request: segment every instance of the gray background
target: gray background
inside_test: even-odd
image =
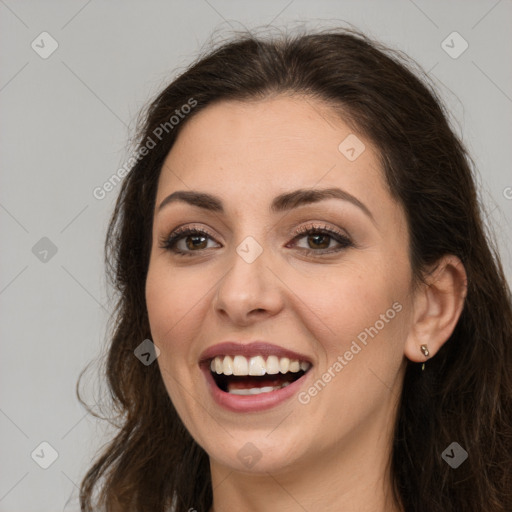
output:
[[[87,416],[75,398],[75,384],[80,370],[104,349],[109,306],[103,266],[102,244],[117,188],[100,201],[91,193],[121,167],[129,155],[127,143],[139,108],[193,58],[212,36],[222,37],[236,30],[264,25],[326,27],[347,21],[387,44],[412,56],[435,80],[480,171],[481,194],[495,228],[509,283],[512,275],[510,232],[512,217],[512,128],[511,1],[318,1],[291,0],[257,2],[216,0],[172,1],[29,1],[0,0],[1,67],[0,100],[2,109],[0,222],[2,238],[0,289],[2,357],[0,375],[0,511],[43,512],[76,509],[77,486],[95,451],[105,441],[109,431],[98,421]],[[456,30],[470,46],[456,59],[444,50],[441,43]],[[38,36],[45,31],[58,42],[58,49],[44,60],[31,46],[33,40],[41,53],[52,49],[48,36]],[[39,444],[46,440],[59,455],[47,470],[38,465],[51,462],[51,450]],[[463,48],[461,39],[448,40],[452,53]],[[100,385],[93,371],[89,376],[91,394]]]

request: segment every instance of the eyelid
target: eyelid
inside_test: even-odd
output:
[[[187,236],[202,235],[211,239],[218,243],[213,235],[206,229],[202,227],[199,227],[193,224],[186,224],[173,229],[169,234],[161,236],[159,239],[159,247],[173,252],[173,249],[176,243]],[[186,251],[183,253],[191,254],[199,251]],[[175,252],[179,253],[178,251],[174,251]]]
[[[307,255],[327,256],[333,254],[337,254],[346,249],[352,247],[357,247],[351,236],[349,234],[331,226],[324,224],[326,223],[320,224],[310,223],[297,229],[291,242],[295,242],[297,240],[313,234],[315,233],[328,236],[332,240],[338,243],[338,247],[317,250],[313,249],[300,248],[303,253]]]
[[[353,238],[344,230],[340,230],[339,228],[331,226],[327,224],[320,221],[316,222],[312,221],[300,227],[295,230],[295,235],[300,235],[308,232],[313,230],[318,231],[324,231],[337,234],[339,236],[349,239]]]
[[[289,247],[289,243],[314,233],[325,234],[340,245],[336,248],[315,250],[315,249],[298,248],[307,255],[314,254],[319,256],[338,253],[347,248],[356,246],[351,237],[347,232],[323,223],[310,222],[295,229],[291,241],[287,243],[286,247]],[[202,235],[218,243],[215,237],[207,229],[191,224],[189,225],[185,224],[172,230],[171,233],[160,238],[160,247],[181,256],[190,255],[203,252],[207,249],[201,249],[197,251],[192,251],[188,250],[184,251],[175,248],[176,244],[188,236],[197,236]]]

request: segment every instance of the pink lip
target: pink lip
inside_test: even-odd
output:
[[[217,356],[236,355],[242,355],[246,357],[251,357],[259,355],[266,357],[273,355],[280,357],[286,357],[290,359],[296,359],[300,361],[306,361],[311,363],[310,358],[302,354],[262,341],[256,341],[245,344],[238,342],[228,341],[210,347],[203,352],[200,357],[200,363],[204,363],[212,359]]]
[[[266,393],[262,393],[258,395],[236,395],[225,392],[220,389],[215,382],[207,365],[202,365],[201,369],[206,379],[209,390],[212,397],[217,404],[231,411],[239,413],[263,411],[278,405],[296,394],[305,381],[309,374],[309,371],[303,376],[286,387]]]
[[[200,355],[200,366],[207,383],[211,396],[217,404],[233,412],[255,412],[265,410],[278,405],[296,394],[304,384],[309,372],[297,380],[285,387],[274,391],[257,395],[235,395],[222,391],[216,384],[210,371],[209,363],[215,356],[236,355],[242,355],[246,357],[261,355],[267,357],[271,355],[304,361],[311,362],[310,358],[302,354],[275,345],[260,341],[245,344],[234,342],[221,343],[208,348]]]

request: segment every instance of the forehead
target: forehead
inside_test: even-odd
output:
[[[266,196],[269,202],[276,193],[298,188],[341,187],[370,203],[382,201],[387,191],[377,152],[370,142],[354,132],[330,106],[315,99],[302,97],[279,96],[256,101],[221,101],[207,107],[186,122],[164,164],[160,178],[157,202],[174,190],[187,188],[213,192],[225,197],[227,203],[251,197],[256,201]]]

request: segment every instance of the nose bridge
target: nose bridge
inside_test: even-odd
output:
[[[272,252],[265,242],[263,230],[259,230],[257,236],[249,235],[245,236],[233,249],[229,263],[230,268],[227,273],[219,283],[216,298],[216,309],[224,311],[228,316],[232,316],[234,320],[243,321],[253,310],[264,311],[270,314],[275,314],[281,306],[280,288],[272,272],[267,267],[271,265],[269,259]]]
[[[257,263],[255,268],[259,269],[263,261],[267,260],[270,248],[267,245],[269,237],[267,219],[256,220],[258,216],[252,213],[249,208],[245,208],[243,211],[235,212],[234,217],[236,220],[234,228],[233,247],[234,252],[232,262],[234,264],[239,263],[239,258],[247,265],[251,266]],[[255,211],[262,211],[261,206],[251,204]],[[245,265],[237,265],[243,269]]]

